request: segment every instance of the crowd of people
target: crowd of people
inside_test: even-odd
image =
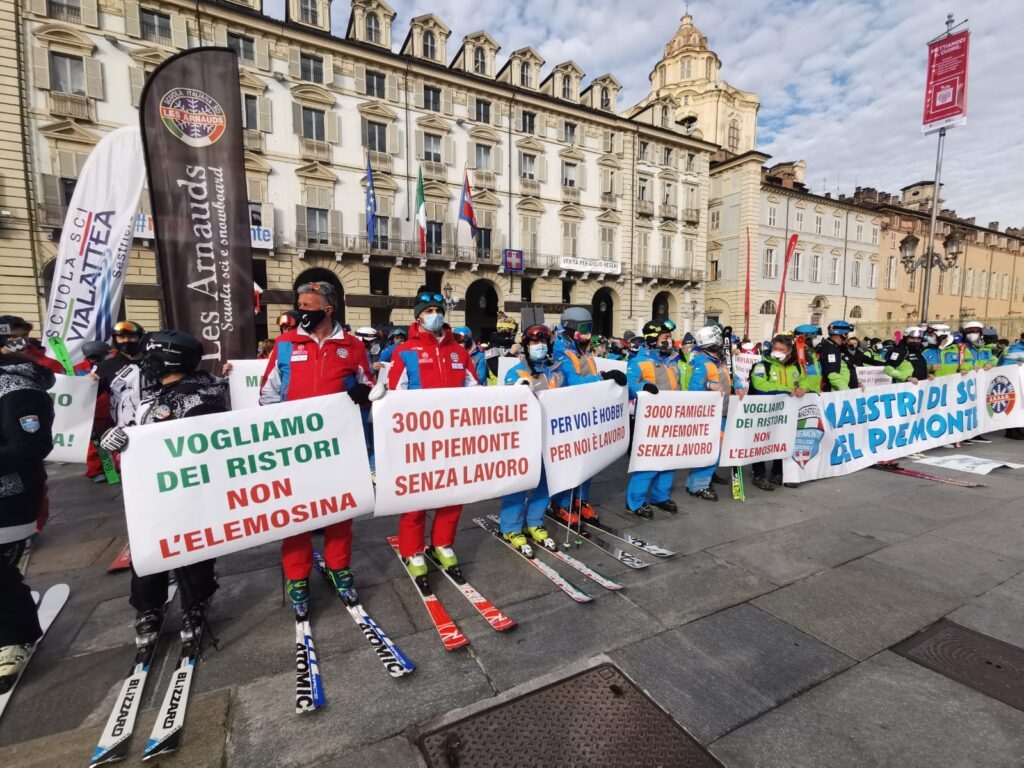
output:
[[[653,319],[618,339],[598,336],[588,308],[566,308],[555,325],[534,324],[521,330],[506,315],[488,340],[476,339],[468,327],[452,327],[446,322],[444,297],[424,286],[417,292],[409,328],[349,328],[338,321],[339,300],[331,284],[305,283],[296,290],[296,309],[280,315],[278,337],[260,343],[259,356],[268,360],[258,398],[261,406],[344,392],[362,409],[365,439],[373,467],[371,404],[393,390],[497,385],[528,386],[533,392],[606,380],[628,389],[630,401],[642,392],[681,391],[718,392],[723,400],[723,424],[731,396],[804,395],[857,388],[857,368],[876,365],[895,382],[915,385],[924,380],[1002,365],[1024,364],[1024,333],[1013,344],[979,322],[967,322],[957,331],[937,322],[909,327],[886,340],[856,338],[854,325],[839,319],[825,327],[803,325],[759,343],[737,338],[728,328],[712,324],[680,335],[670,319]],[[52,447],[53,404],[47,392],[62,369],[31,336],[32,326],[16,316],[0,316],[0,679],[0,688],[15,679],[40,631],[31,594],[16,566],[26,542],[45,521],[46,475],[42,462]],[[203,347],[194,337],[175,329],[149,333],[137,322],[117,322],[111,343],[89,342],[74,373],[95,377],[99,392],[87,476],[104,482],[103,451],[116,456],[131,449],[125,427],[226,411],[229,407],[226,379],[200,369]],[[537,488],[501,498],[500,531],[506,541],[530,558],[534,547],[556,547],[544,524],[548,513],[569,526],[598,519],[588,482],[550,498],[543,475]],[[407,512],[398,521],[399,551],[412,577],[425,579],[428,557],[455,575],[460,567],[454,548],[461,504],[435,510],[427,545],[427,510]],[[674,471],[632,472],[627,484],[625,512],[643,519],[653,518],[655,508],[674,515],[681,509],[673,497]],[[132,572],[130,604],[136,609],[135,636],[140,648],[155,641],[168,595],[168,573],[142,577]],[[328,578],[347,603],[358,600],[352,558],[353,521],[343,521],[324,529],[324,555]],[[280,552],[287,592],[297,618],[307,615],[313,555],[310,533],[284,539]],[[183,634],[200,630],[217,584],[212,560],[176,570],[183,601]],[[716,484],[727,483],[714,465],[689,470],[685,490],[697,501],[717,502]],[[752,466],[753,484],[766,492],[783,485],[781,461]],[[737,355],[754,358],[747,375],[737,375]],[[499,383],[500,358],[514,359]],[[1023,430],[1008,430],[1007,437],[1024,440]]]

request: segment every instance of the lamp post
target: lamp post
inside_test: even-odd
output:
[[[450,317],[452,312],[457,304],[457,300],[453,298],[453,287],[450,283],[446,283],[443,288],[445,312],[446,317]]]
[[[910,232],[899,243],[902,266],[909,275],[922,267],[925,271],[925,277],[921,309],[921,324],[927,324],[931,268],[936,267],[943,273],[955,265],[964,248],[964,239],[958,232],[951,232],[943,239],[944,254],[940,255],[933,249],[935,232],[931,232],[929,238],[929,248],[919,256],[915,255],[920,239]]]
[[[694,298],[691,302],[692,328],[691,330],[696,330],[698,301]]]

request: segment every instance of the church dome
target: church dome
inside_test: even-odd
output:
[[[664,54],[665,58],[684,50],[695,51],[708,51],[708,45],[707,37],[699,29],[694,26],[692,16],[688,12],[682,16],[679,27],[672,39],[665,45]]]

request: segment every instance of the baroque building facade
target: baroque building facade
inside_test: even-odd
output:
[[[499,60],[500,44],[486,31],[466,35],[456,48],[449,28],[433,13],[413,18],[403,39],[395,26],[396,13],[382,0],[353,0],[344,36],[332,35],[328,1],[287,0],[284,21],[265,15],[259,0],[214,0],[200,5],[180,0],[32,0],[19,4],[13,57],[21,95],[2,89],[4,159],[3,206],[10,214],[0,221],[5,279],[0,306],[38,323],[44,307],[64,214],[86,155],[106,131],[137,121],[137,106],[147,74],[176,51],[203,45],[229,46],[238,53],[255,279],[264,290],[257,332],[267,333],[266,319],[291,306],[294,286],[314,278],[334,283],[344,300],[344,320],[354,326],[410,323],[413,294],[423,284],[452,295],[452,324],[466,324],[486,339],[502,310],[516,317],[525,306],[541,307],[550,320],[569,304],[592,305],[598,333],[619,334],[655,316],[670,317],[687,329],[703,319],[710,160],[719,147],[683,125],[620,112],[620,83],[610,73],[590,80],[571,60],[545,70],[543,58],[529,46]],[[162,325],[162,300],[145,194],[125,288],[123,314],[154,328]],[[464,172],[470,180],[480,230],[474,239],[456,216]],[[375,238],[367,242],[364,209],[367,163],[372,167],[378,207]],[[420,253],[415,218],[416,179],[422,168],[427,214],[426,253]],[[505,274],[501,256],[505,248],[523,250],[524,274]]]

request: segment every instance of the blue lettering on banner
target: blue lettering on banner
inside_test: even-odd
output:
[[[608,406],[596,407],[577,413],[549,420],[549,434],[554,434],[570,432],[576,429],[585,429],[596,425],[617,420],[623,416],[625,406],[621,402]]]

